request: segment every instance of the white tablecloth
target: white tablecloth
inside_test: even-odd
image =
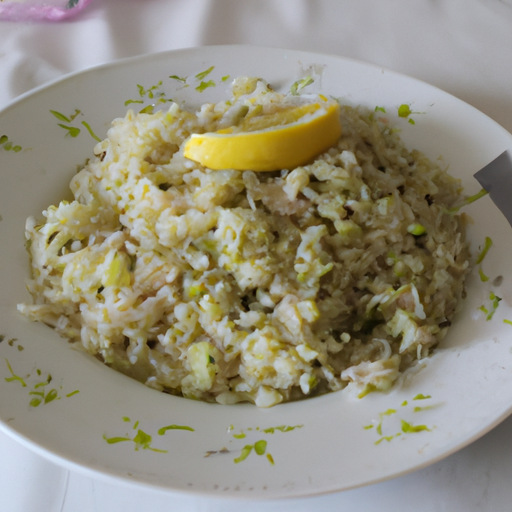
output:
[[[512,0],[95,0],[80,16],[63,23],[0,23],[0,109],[20,94],[64,74],[124,57],[171,49],[214,44],[244,43],[330,53],[370,62],[419,78],[443,89],[479,109],[512,132]],[[221,501],[180,494],[156,493],[105,482],[55,465],[35,454],[0,432],[0,511],[10,512],[215,511],[300,511],[313,510],[332,511],[349,510],[389,512],[475,511],[503,511],[512,509],[512,417],[467,448],[432,466],[387,482],[338,494],[290,501],[262,502]]]

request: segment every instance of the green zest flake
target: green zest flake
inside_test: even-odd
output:
[[[275,465],[275,463],[271,454],[269,453],[268,452],[266,456],[269,461],[271,465]]]
[[[153,114],[154,110],[154,105],[149,105],[145,107],[138,113],[149,114]]]
[[[75,109],[74,113],[68,116],[65,115],[59,112],[54,110],[50,110],[50,114],[51,113],[59,120],[67,123],[71,123],[81,112],[79,109]]]
[[[379,415],[380,420],[378,424],[377,425],[376,430],[379,435],[382,435],[382,425],[383,421],[386,416],[390,416],[396,413],[396,409],[388,409],[388,410],[384,412]]]
[[[412,399],[415,400],[421,400],[430,399],[431,397],[431,395],[428,395],[418,394]]]
[[[489,192],[484,189],[481,189],[479,192],[471,196],[466,199],[464,204],[466,205],[470,204],[474,202],[482,197],[486,196],[488,193]]]
[[[136,103],[141,104],[145,102],[142,100],[137,100],[129,99],[124,102],[124,106],[128,106],[129,104]]]
[[[70,397],[79,393],[79,390],[75,390],[65,395],[66,397]]]
[[[242,433],[238,434],[233,434],[233,437],[237,439],[242,439],[246,437],[246,434],[245,433]]]
[[[401,433],[397,433],[397,434],[390,436],[384,436],[377,440],[374,444],[377,445],[384,441],[390,442],[393,439],[401,435]]]
[[[51,389],[46,395],[44,399],[44,403],[46,404],[51,402],[54,400],[59,399],[57,390],[55,389]]]
[[[129,419],[131,418],[124,416],[126,417],[121,418],[124,420],[122,421],[128,422],[132,421]]]
[[[160,428],[158,431],[158,435],[163,435],[169,430],[184,430],[194,432],[194,429],[188,426],[185,426],[173,424],[174,425],[170,425]]]
[[[254,447],[255,453],[260,456],[265,454],[267,445],[267,441],[263,440],[262,440],[255,442]]]
[[[435,406],[433,405],[429,406],[421,407],[418,406],[413,409],[414,414],[415,413],[420,412],[427,410],[429,410],[435,408]]]
[[[386,112],[386,111],[384,107],[382,107],[376,106],[374,111],[377,112],[387,113]]]
[[[408,226],[407,229],[408,232],[415,236],[421,236],[425,234],[426,230],[424,226],[418,223],[413,223]]]
[[[81,130],[78,128],[69,126],[62,124],[59,123],[58,126],[68,131],[67,135],[69,135],[74,138],[75,138],[79,135]]]
[[[492,302],[492,309],[488,316],[487,315],[487,320],[491,320],[499,305],[499,303],[502,299],[494,294],[495,293],[491,292],[490,293],[489,297]]]
[[[302,423],[301,425],[289,426],[284,426],[272,427],[265,429],[264,428],[262,432],[272,434],[276,431],[279,431],[284,433],[292,431],[303,427]]]
[[[290,91],[292,95],[297,95],[299,92],[301,90],[314,82],[314,79],[310,76],[306,76],[306,77],[297,81],[292,84]]]
[[[504,323],[510,325],[512,325],[512,321],[508,319],[504,319],[503,322]]]
[[[27,385],[24,380],[24,379],[19,376],[15,374],[8,360],[6,358],[5,360],[8,368],[11,374],[11,377],[6,377],[5,380],[7,382],[12,382],[17,381],[21,383],[22,387],[27,387]]]
[[[487,282],[489,279],[489,277],[485,275],[481,267],[479,267],[479,270],[478,270],[480,278],[482,282]]]
[[[240,456],[234,459],[234,461],[237,465],[240,461],[241,462],[247,458],[250,454],[253,448],[253,445],[246,445],[242,450]]]
[[[136,430],[139,424],[139,421],[136,421],[133,426],[133,429]]]
[[[94,139],[99,142],[101,142],[101,139],[95,134],[90,126],[86,121],[82,121],[81,123],[87,130],[92,137]]]
[[[198,80],[202,80],[213,71],[214,67],[215,66],[212,66],[206,70],[195,75],[195,78]]]
[[[2,146],[5,151],[12,151],[16,153],[22,150],[22,147],[18,145],[13,145],[13,144],[8,138],[6,135],[2,135],[1,137],[0,135],[0,146]]]
[[[109,444],[115,444],[120,442],[131,441],[131,439],[130,438],[122,437],[114,437],[108,438],[104,435],[103,437],[105,441]]]
[[[202,81],[201,82],[195,89],[195,90],[199,92],[203,92],[205,90],[210,87],[214,87],[216,85],[214,81],[212,80],[210,80],[206,82]]]
[[[230,77],[230,75],[226,75],[222,77],[221,80],[223,82],[227,81]]]
[[[374,428],[374,424],[370,424],[363,427],[366,431],[367,430]]]
[[[139,429],[136,436],[135,436],[133,440],[136,446],[135,445],[135,450],[138,450],[139,448],[146,449],[150,449],[150,445],[152,441],[152,437],[143,431]]]
[[[50,114],[51,113],[59,120],[68,123],[72,122],[71,121],[68,117],[61,113],[53,110],[50,110]]]
[[[410,116],[413,112],[411,111],[410,106],[406,104],[403,104],[398,107],[398,116],[402,118],[406,118]]]
[[[186,77],[180,77],[177,75],[170,75],[169,78],[179,81],[183,83],[185,83],[187,79]]]
[[[398,116],[405,119],[409,118],[408,121],[410,124],[414,125],[415,121],[411,118],[408,117],[413,114],[424,114],[424,112],[415,112],[411,111],[410,106],[406,104],[403,104],[398,107]]]
[[[404,402],[402,402],[401,406],[403,407],[408,405],[408,403],[406,399]]]
[[[367,384],[363,390],[356,396],[360,399],[371,393],[377,390],[376,386],[372,384]]]
[[[484,246],[482,250],[478,256],[476,260],[476,264],[480,264],[483,261],[487,254],[493,243],[490,237],[486,237],[485,240]]]
[[[417,433],[423,431],[430,431],[430,429],[425,425],[413,425],[404,420],[401,420],[401,426],[402,432],[407,433]]]

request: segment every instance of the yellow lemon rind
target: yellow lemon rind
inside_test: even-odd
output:
[[[184,149],[185,157],[213,170],[231,169],[238,170],[249,170],[261,172],[285,169],[292,169],[310,162],[317,156],[336,144],[341,135],[341,124],[339,116],[339,104],[333,103],[326,108],[326,113],[303,122],[300,121],[271,129],[257,131],[233,133],[229,134],[219,133],[193,134],[186,143]]]

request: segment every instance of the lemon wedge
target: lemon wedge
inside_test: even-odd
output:
[[[337,142],[341,134],[341,125],[339,113],[339,105],[335,102],[322,99],[317,102],[284,107],[274,113],[247,115],[239,125],[212,132],[201,134],[194,134],[186,141],[183,156],[213,170],[227,169],[261,171],[273,171],[283,169],[291,169],[306,164]]]

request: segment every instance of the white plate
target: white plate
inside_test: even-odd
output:
[[[340,392],[263,411],[251,405],[222,406],[202,403],[158,393],[112,370],[74,348],[45,325],[29,322],[16,311],[16,304],[30,299],[24,285],[29,270],[23,235],[25,219],[64,197],[75,168],[91,156],[94,143],[82,121],[103,138],[111,120],[126,113],[125,100],[144,101],[130,105],[138,109],[152,102],[147,91],[162,82],[152,93],[195,104],[226,97],[228,85],[221,77],[242,75],[263,76],[273,85],[287,90],[296,79],[313,72],[317,79],[311,87],[354,104],[386,108],[388,118],[399,127],[408,146],[418,148],[434,159],[442,156],[453,175],[461,178],[468,194],[480,190],[473,174],[503,151],[512,148],[512,136],[482,113],[436,88],[384,69],[337,57],[257,47],[223,46],[183,50],[132,59],[74,74],[21,97],[0,113],[0,133],[22,149],[17,152],[0,147],[0,287],[0,333],[6,337],[0,344],[0,428],[59,464],[97,476],[155,488],[229,496],[268,498],[310,495],[347,489],[387,479],[433,463],[483,435],[512,411],[512,326],[502,321],[512,317],[512,283],[508,274],[509,256],[512,252],[512,230],[487,196],[466,208],[474,220],[468,231],[475,252],[488,235],[495,242],[483,263],[483,270],[492,280],[483,284],[475,272],[468,281],[468,297],[446,340],[421,370],[388,394],[370,394],[361,401]],[[235,462],[244,447],[265,439],[274,463],[253,451],[244,461]],[[491,321],[477,308],[488,303],[491,289],[503,299]],[[217,84],[198,93],[196,74],[215,65],[208,77]],[[415,125],[397,116],[398,105],[411,104]],[[70,124],[58,120],[49,110],[69,116],[78,109],[80,113]],[[53,400],[30,406],[41,391]],[[425,425],[428,429],[406,433],[403,425]],[[82,129],[75,139],[60,124]],[[172,424],[192,429],[170,429],[160,436],[158,430]],[[499,289],[489,284],[499,274],[505,277]],[[121,436],[129,441],[108,444],[106,440]],[[189,77],[186,87],[172,76]],[[432,398],[414,400],[419,393]]]

